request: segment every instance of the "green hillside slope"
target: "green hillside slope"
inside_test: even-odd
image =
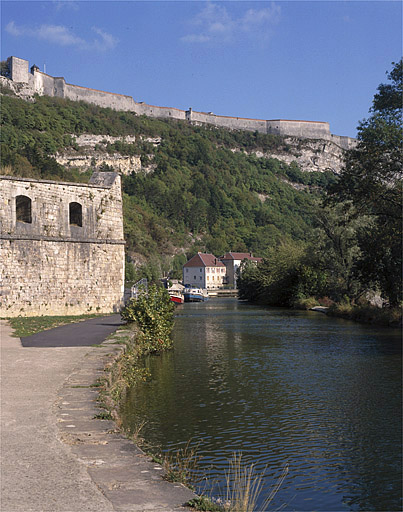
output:
[[[265,255],[268,249],[283,239],[308,240],[312,227],[311,207],[327,183],[334,179],[331,173],[302,173],[295,164],[288,165],[274,159],[258,158],[250,153],[257,151],[268,151],[274,148],[287,152],[287,146],[281,137],[191,125],[183,122],[152,119],[126,112],[118,112],[78,102],[38,96],[33,104],[17,98],[5,95],[2,99],[1,157],[2,173],[24,177],[70,181],[86,181],[92,172],[81,173],[76,169],[65,169],[51,156],[68,148],[79,151],[74,136],[85,133],[116,136],[137,135],[135,144],[126,144],[120,141],[105,146],[105,153],[118,152],[122,155],[139,155],[145,166],[152,161],[154,171],[133,173],[123,178],[125,230],[128,254],[135,261],[163,261],[169,266],[174,255],[173,266],[178,268],[185,257],[198,249],[220,255],[226,251],[252,251],[257,255]],[[145,139],[160,136],[161,142],[156,146]]]

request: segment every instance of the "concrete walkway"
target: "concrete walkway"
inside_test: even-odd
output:
[[[104,364],[121,349],[119,345],[106,342],[101,347],[75,346],[39,346],[23,346],[18,338],[11,337],[11,330],[5,321],[0,320],[1,366],[1,512],[54,512],[153,511],[166,512],[184,510],[182,505],[195,495],[182,486],[169,483],[162,479],[160,467],[152,462],[133,444],[116,431],[113,422],[93,418],[101,411],[97,406],[97,390],[91,386],[103,372]]]

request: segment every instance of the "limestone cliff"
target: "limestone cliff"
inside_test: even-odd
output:
[[[111,153],[106,150],[108,144],[112,144],[118,141],[128,144],[134,144],[137,140],[136,136],[114,137],[106,135],[83,134],[79,136],[71,135],[74,142],[74,147],[67,148],[63,151],[56,154],[55,158],[57,162],[65,167],[76,168],[83,172],[90,169],[97,170],[105,166],[109,166],[119,173],[127,175],[133,172],[151,172],[154,168],[153,163],[143,167],[140,155],[123,155],[117,152]],[[147,138],[146,141],[151,142],[154,146],[159,144],[160,139],[156,138]],[[148,155],[149,159],[153,159],[153,155]]]
[[[295,162],[303,172],[322,172],[329,171],[339,175],[344,164],[345,150],[335,143],[327,140],[300,139],[295,137],[285,137],[283,145],[273,150],[264,152],[257,150],[247,153],[252,154],[259,158],[276,159],[289,164]],[[239,152],[244,151],[240,148],[233,148],[232,152]]]
[[[330,171],[338,175],[343,167],[345,151],[339,146],[331,141],[323,140],[314,140],[306,139],[302,140],[294,137],[288,137],[284,139],[288,147],[288,151],[276,151],[269,153],[255,152],[256,156],[266,158],[275,158],[289,164],[295,161],[302,171],[310,172],[315,171],[323,172]]]
[[[155,169],[153,163],[143,166],[139,155],[129,156],[116,152],[112,154],[106,151],[107,144],[112,144],[118,140],[127,144],[135,144],[137,140],[136,136],[116,137],[105,135],[84,134],[79,136],[72,136],[75,143],[75,149],[71,147],[55,155],[57,162],[66,167],[77,168],[83,172],[91,169],[95,170],[107,165],[119,173],[128,175],[132,172],[151,172]],[[270,152],[254,151],[250,153],[260,158],[275,158],[288,164],[295,162],[303,172],[321,172],[328,171],[339,174],[343,165],[345,150],[332,141],[322,140],[301,139],[294,137],[285,137],[283,146]],[[145,138],[146,142],[151,142],[153,146],[158,146],[162,138]],[[233,148],[233,152],[241,152],[242,148]],[[152,161],[154,154],[147,154],[148,158]]]

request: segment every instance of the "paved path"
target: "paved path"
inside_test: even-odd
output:
[[[35,334],[21,339],[21,342],[24,347],[62,347],[91,346],[101,343],[122,324],[120,315],[116,314],[106,317],[99,317],[76,323],[69,324]]]
[[[24,343],[31,346],[23,346],[18,338],[10,337],[11,330],[5,322],[0,320],[1,364],[1,512],[55,512],[154,511],[165,512],[183,510],[182,505],[194,496],[189,490],[164,481],[161,476],[161,468],[154,464],[133,444],[116,431],[113,422],[93,418],[100,410],[97,406],[97,389],[90,386],[103,374],[103,366],[113,355],[121,350],[120,345],[105,342],[101,348],[84,346],[78,333],[67,341],[71,346],[60,346],[61,334],[70,331],[65,328],[58,328],[38,337],[25,338]],[[103,321],[106,331],[115,330],[118,322],[112,326],[113,316]],[[86,325],[79,323],[80,329],[99,330],[92,323]]]

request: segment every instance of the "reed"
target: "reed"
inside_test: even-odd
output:
[[[254,464],[246,465],[242,462],[242,453],[234,453],[229,465],[229,470],[226,474],[226,481],[227,487],[226,500],[223,506],[224,510],[230,512],[255,512],[257,509],[257,504],[261,496],[263,489],[263,476],[264,472],[257,473]],[[259,507],[259,511],[268,511],[272,502],[288,473],[288,464],[286,464],[282,473],[273,487],[270,493]]]
[[[181,483],[192,488],[194,484],[200,482],[198,465],[202,457],[196,453],[199,446],[190,446],[191,440],[189,440],[184,447],[171,454],[164,454],[162,464],[165,473],[165,477],[168,481]]]

